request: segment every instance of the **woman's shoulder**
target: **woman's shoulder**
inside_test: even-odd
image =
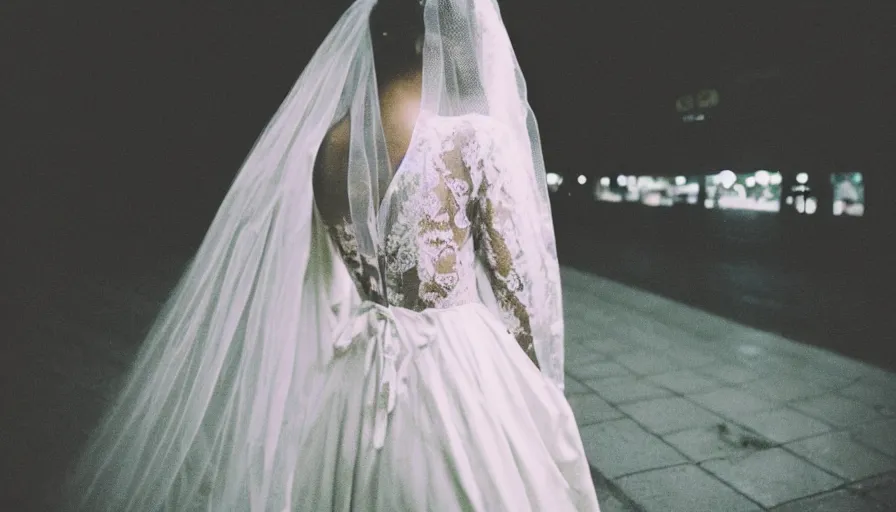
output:
[[[346,116],[333,125],[327,132],[323,141],[323,145],[326,150],[331,153],[339,153],[347,151],[350,143],[351,135],[351,127],[350,116]]]

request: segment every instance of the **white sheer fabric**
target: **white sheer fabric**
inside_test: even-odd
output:
[[[408,154],[396,170],[390,166],[381,119],[368,20],[375,0],[358,0],[342,17],[313,58],[244,163],[195,258],[147,338],[125,388],[93,436],[69,488],[71,509],[97,511],[286,511],[361,510],[594,511],[598,508],[577,428],[563,393],[563,333],[559,273],[539,139],[522,76],[494,0],[428,0],[424,5],[425,33],[422,105]],[[334,125],[347,126],[348,147],[337,166],[317,151]]]
[[[528,291],[532,277],[521,273],[515,257],[523,251],[525,230],[517,224],[516,210],[532,204],[513,180],[514,173],[504,171],[510,163],[505,151],[510,146],[507,133],[491,118],[478,114],[456,117],[432,116],[424,112],[419,118],[411,140],[411,146],[385,193],[377,216],[378,256],[384,263],[381,269],[373,256],[364,258],[359,249],[356,226],[351,222],[349,214],[331,206],[324,216],[337,247],[363,297],[381,303],[421,311],[427,308],[443,308],[480,301],[479,288],[489,289],[493,298],[491,304],[509,327],[526,353],[537,363],[532,324],[534,302]],[[336,189],[340,184],[321,177],[317,189]],[[477,261],[481,266],[486,286],[477,287]],[[381,270],[385,278],[382,286],[377,276]]]

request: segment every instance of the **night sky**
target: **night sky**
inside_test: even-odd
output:
[[[502,2],[505,19],[528,81],[531,103],[538,116],[549,169],[563,173],[611,165],[633,172],[677,173],[689,167],[698,171],[752,154],[767,158],[879,162],[890,143],[885,135],[889,80],[884,69],[889,46],[884,43],[885,12],[871,3],[789,1],[769,10],[764,3],[698,2],[586,2],[562,0],[536,2]],[[247,151],[347,3],[281,0],[238,4],[208,2],[177,8],[157,3],[128,8],[108,2],[4,2],[0,28],[14,43],[3,47],[3,108],[13,115],[13,172],[23,183],[13,200],[35,216],[67,213],[107,223],[130,216],[167,230],[181,218],[197,214],[196,229],[207,224]],[[721,90],[720,119],[702,126],[684,126],[673,108],[676,96],[709,87]],[[35,209],[35,196],[57,208],[53,214]],[[820,146],[830,153],[818,156]]]

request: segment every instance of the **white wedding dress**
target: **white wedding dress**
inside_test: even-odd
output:
[[[119,394],[97,426],[72,471],[64,493],[67,510],[94,512],[567,512],[596,512],[598,505],[578,429],[563,393],[563,320],[559,270],[538,127],[528,103],[525,83],[495,0],[427,0],[419,5],[425,28],[420,112],[403,162],[393,170],[385,139],[370,25],[377,0],[356,0],[333,27],[245,160],[195,256],[148,333]],[[326,143],[341,126],[344,145]]]
[[[517,207],[493,165],[493,154],[502,147],[488,118],[474,115],[456,118],[420,117],[409,150],[385,193],[378,217],[381,253],[377,259],[360,257],[348,212],[323,219],[364,301],[341,330],[322,396],[307,413],[318,419],[302,449],[294,492],[302,505],[299,510],[549,512],[599,510],[576,422],[562,391],[536,369],[527,306],[516,293],[522,282],[505,255],[519,245],[508,214]],[[477,290],[477,260],[491,287],[504,318],[498,318],[481,302]],[[377,278],[381,268],[386,279]]]

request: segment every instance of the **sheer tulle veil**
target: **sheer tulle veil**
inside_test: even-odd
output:
[[[332,351],[334,332],[361,301],[315,210],[311,182],[317,150],[333,122],[349,116],[352,122],[348,185],[352,217],[361,227],[358,239],[362,251],[374,252],[379,192],[391,177],[380,116],[369,21],[376,0],[358,0],[346,11],[314,55],[245,160],[195,256],[149,332],[120,393],[93,434],[69,480],[66,495],[67,510],[116,511],[194,510],[199,502],[203,510],[293,510],[297,453],[308,428]],[[449,117],[479,112],[495,120],[506,143],[502,172],[513,173],[514,196],[532,206],[517,212],[528,236],[513,252],[515,263],[531,277],[522,285],[533,307],[532,330],[544,375],[563,388],[563,328],[559,273],[538,128],[526,97],[526,86],[495,0],[427,0],[423,6],[425,29],[422,112]],[[485,277],[479,278],[480,294],[487,305],[498,310]]]

